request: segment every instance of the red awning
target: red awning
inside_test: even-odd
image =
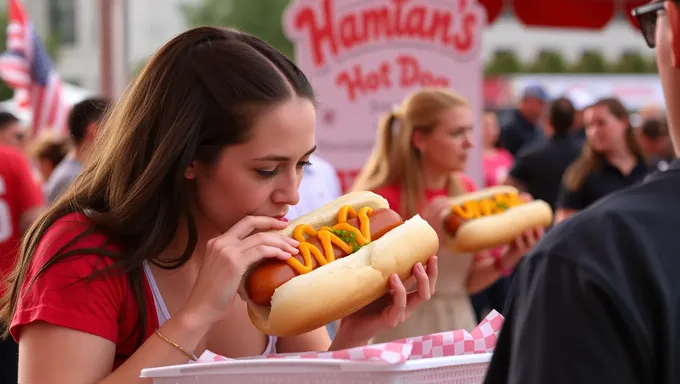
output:
[[[560,1],[550,0],[510,0],[515,14],[518,20],[526,26],[583,29],[602,29],[609,23],[616,11],[616,2],[612,0],[564,0]],[[492,23],[503,13],[505,0],[477,0],[487,9],[488,23]],[[628,19],[634,27],[638,28],[636,20],[630,15],[630,11],[637,6],[650,2],[648,0],[626,0],[623,9]]]

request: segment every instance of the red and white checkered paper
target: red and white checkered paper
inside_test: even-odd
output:
[[[498,334],[501,328],[504,318],[498,312],[492,311],[475,329],[469,332],[465,330],[458,330],[392,341],[387,343],[371,345],[332,352],[313,352],[289,354],[272,354],[264,356],[250,357],[245,359],[265,359],[269,358],[288,359],[336,359],[358,361],[372,361],[396,364],[411,360],[439,357],[493,352],[496,344]],[[198,363],[233,360],[207,351],[198,359]]]

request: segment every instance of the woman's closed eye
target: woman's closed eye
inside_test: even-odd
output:
[[[276,166],[278,167],[276,167],[272,169],[257,169],[256,171],[261,177],[265,178],[269,178],[273,177],[279,173],[280,167]],[[312,163],[308,161],[301,161],[296,164],[297,169],[302,169],[308,166],[312,166]]]

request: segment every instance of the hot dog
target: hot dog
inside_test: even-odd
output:
[[[287,260],[266,260],[253,266],[244,276],[239,291],[241,298],[247,303],[250,319],[258,329],[267,334],[279,336],[293,336],[310,331],[350,314],[384,295],[389,288],[388,278],[395,273],[404,281],[410,277],[413,266],[419,262],[423,263],[436,252],[439,242],[436,232],[418,215],[404,222],[397,213],[390,209],[386,200],[372,192],[352,192],[310,213],[290,222],[287,228],[280,233],[300,240],[299,254]]]
[[[300,273],[296,268],[295,262],[286,263],[276,260],[268,260],[263,262],[251,271],[246,280],[246,289],[250,300],[254,303],[260,305],[270,305],[271,299],[276,289]],[[401,216],[391,209],[381,208],[367,213],[369,220],[371,241],[375,241],[381,238],[384,234],[403,223]],[[352,247],[352,251],[356,251],[360,247],[352,233],[346,230],[336,230],[332,232],[346,243]],[[309,243],[308,250],[313,248],[323,251],[324,247],[318,236],[308,237],[300,236],[296,240]],[[350,254],[336,244],[332,244],[333,259],[337,260]],[[360,222],[359,217],[354,217],[345,222],[360,231]],[[299,266],[304,266],[305,262],[302,251],[292,259],[296,260]],[[320,265],[319,260],[311,255],[312,269],[317,269]]]
[[[445,212],[444,226],[449,236],[446,242],[451,249],[457,252],[475,252],[508,244],[515,238],[530,229],[538,227],[548,227],[552,222],[552,208],[543,200],[524,201],[516,188],[507,186],[489,188],[481,191],[460,196],[451,200],[449,209]]]

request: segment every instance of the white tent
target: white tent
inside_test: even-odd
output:
[[[31,108],[24,108],[20,107],[14,98],[1,102],[0,103],[0,111],[10,112],[19,118],[25,126],[30,126],[32,118]],[[97,95],[95,93],[90,91],[67,83],[62,83],[62,87],[66,101],[70,105],[75,104],[89,97]]]

